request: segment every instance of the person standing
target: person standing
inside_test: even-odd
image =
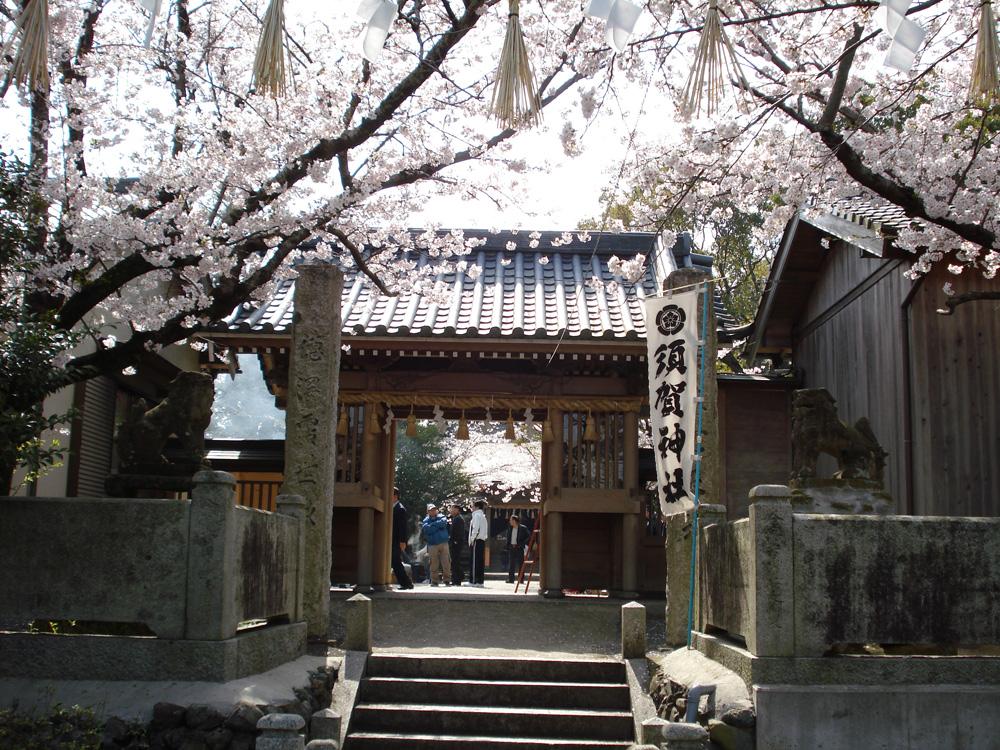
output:
[[[529,536],[527,528],[521,526],[519,516],[512,515],[509,522],[510,527],[506,536],[506,546],[508,557],[508,583],[513,583],[520,570],[525,554]]]
[[[449,550],[451,561],[451,585],[456,586],[462,585],[464,574],[461,561],[462,548],[467,539],[465,522],[461,515],[461,507],[456,503],[452,503],[449,507]]]
[[[469,543],[471,555],[470,585],[478,587],[484,587],[485,569],[485,549],[488,536],[488,523],[484,510],[486,502],[478,499],[475,503],[475,510],[470,521],[469,530]]]
[[[427,515],[422,522],[422,531],[427,545],[429,556],[429,576],[432,586],[438,586],[441,579],[450,586],[451,580],[451,563],[448,546],[449,538],[448,520],[438,513],[438,507],[433,503],[428,503],[427,508]]]
[[[394,489],[394,498],[391,555],[391,566],[400,590],[413,589],[413,584],[402,562],[402,554],[406,547],[408,538],[407,527],[407,511],[400,501],[398,489]]]

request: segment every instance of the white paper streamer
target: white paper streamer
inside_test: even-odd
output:
[[[162,0],[139,0],[140,5],[151,15],[146,30],[144,41],[144,46],[149,49],[155,25],[162,6]]]
[[[396,0],[362,0],[356,14],[367,22],[362,37],[363,57],[370,62],[376,62],[381,56],[388,33],[395,19],[397,12]]]
[[[391,407],[389,407],[386,413],[385,421],[383,427],[383,431],[386,435],[390,434],[393,423],[395,419],[394,413]]]
[[[437,431],[442,435],[446,435],[447,425],[443,411],[439,405],[435,405],[433,409],[433,418]]]
[[[883,65],[904,72],[909,71],[913,64],[925,36],[926,32],[921,26],[905,16],[912,0],[882,0],[874,15],[875,23],[892,39]]]
[[[627,0],[590,0],[585,14],[606,21],[605,36],[607,43],[619,53],[624,52],[629,39],[642,12],[642,7]]]

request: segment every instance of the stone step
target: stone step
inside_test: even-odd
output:
[[[344,750],[624,750],[632,745],[631,741],[583,740],[571,740],[556,738],[508,738],[484,736],[413,734],[397,734],[385,732],[358,732],[347,737]]]
[[[399,732],[432,735],[477,735],[501,737],[549,737],[553,738],[624,741],[632,738],[633,731],[631,712],[625,711],[480,706],[428,705],[385,703],[362,703],[354,709],[351,724],[351,734],[371,732],[394,733]]]
[[[442,678],[375,677],[363,679],[360,690],[360,701],[371,703],[415,703],[484,706],[598,709],[628,710],[630,706],[628,687],[624,684],[604,683],[507,680],[498,679],[486,680]]]
[[[467,680],[516,679],[532,681],[604,683],[625,684],[626,680],[624,663],[609,659],[549,659],[514,656],[459,656],[432,654],[390,654],[376,653],[369,656],[366,673],[369,677],[398,677]]]

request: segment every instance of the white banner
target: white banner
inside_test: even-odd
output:
[[[696,418],[698,378],[698,338],[697,315],[699,289],[694,289],[663,297],[649,298],[645,302],[650,413],[653,448],[656,461],[657,483],[661,509],[665,515],[694,504],[694,457],[696,442]]]

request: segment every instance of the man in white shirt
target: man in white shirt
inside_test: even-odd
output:
[[[482,500],[478,500],[474,503],[475,509],[470,520],[469,531],[469,542],[471,557],[470,586],[484,587],[485,548],[488,537],[488,522],[484,510],[486,503]]]

